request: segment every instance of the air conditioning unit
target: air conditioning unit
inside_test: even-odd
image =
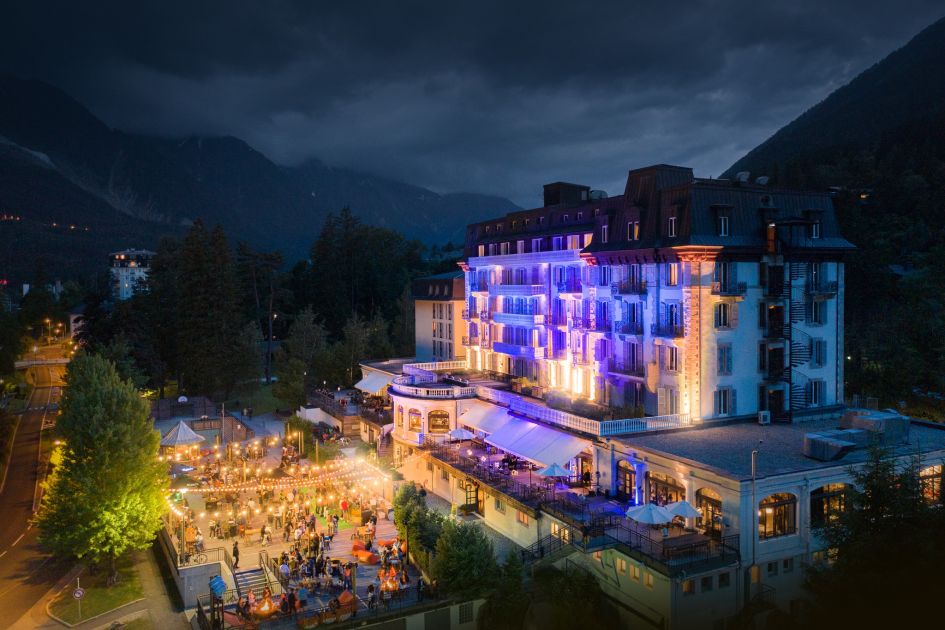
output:
[[[771,412],[767,410],[758,412],[758,425],[770,425],[771,421]]]

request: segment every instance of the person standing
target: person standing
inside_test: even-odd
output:
[[[234,541],[232,549],[232,553],[234,564],[234,569],[239,569],[239,552],[238,541]]]

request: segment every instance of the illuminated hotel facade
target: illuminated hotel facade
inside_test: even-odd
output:
[[[817,528],[842,505],[851,467],[865,460],[865,437],[879,435],[898,459],[921,450],[927,498],[941,502],[945,428],[890,415],[843,412],[843,255],[853,247],[839,235],[832,200],[828,194],[775,190],[756,182],[698,179],[686,168],[662,165],[630,171],[624,193],[610,197],[584,186],[558,182],[544,187],[544,206],[468,226],[464,261],[464,359],[399,365],[387,375],[393,418],[393,457],[402,474],[519,544],[526,562],[570,563],[597,576],[606,594],[621,603],[631,619],[659,627],[702,627],[723,622],[760,598],[785,608],[802,595],[803,566],[828,557]],[[684,500],[699,510],[666,537],[623,516],[629,506]],[[538,472],[554,463],[568,471],[564,490],[553,489]]]

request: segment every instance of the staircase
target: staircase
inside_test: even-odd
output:
[[[390,458],[393,452],[392,441],[389,437],[385,436],[385,438],[383,438],[377,442],[377,455],[379,459]]]
[[[809,405],[809,378],[798,370],[792,370],[790,410],[794,411],[807,408]]]
[[[537,542],[522,550],[523,565],[527,566],[542,561],[553,562],[571,553],[576,550],[570,543],[557,536],[551,535],[547,535]]]
[[[260,568],[248,569],[236,572],[234,576],[238,593],[242,596],[247,595],[251,589],[254,593],[256,598],[259,599],[263,596],[263,590],[269,586],[269,581],[263,568],[259,567]]]
[[[812,355],[812,339],[810,335],[800,330],[792,329],[790,348],[790,364],[792,368],[796,368],[807,363],[810,359]]]

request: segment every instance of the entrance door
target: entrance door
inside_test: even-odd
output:
[[[467,482],[466,489],[465,504],[468,505],[476,506],[476,512],[481,515],[483,514],[484,506],[484,494],[479,492],[479,488],[477,484],[471,482]]]
[[[780,389],[773,389],[767,391],[767,408],[771,413],[772,419],[776,419],[781,417],[784,411],[784,390]]]

